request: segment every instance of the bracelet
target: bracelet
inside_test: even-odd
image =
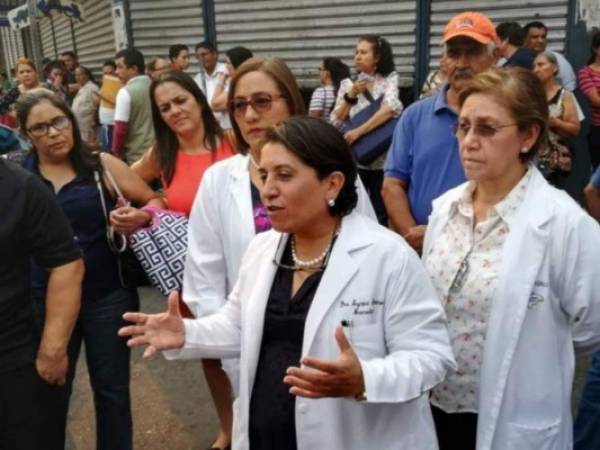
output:
[[[358,98],[356,97],[351,97],[347,94],[349,93],[345,93],[343,97],[346,102],[351,105],[356,105],[358,101]]]

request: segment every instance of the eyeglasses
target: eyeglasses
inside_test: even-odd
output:
[[[238,117],[244,115],[249,104],[257,113],[263,113],[268,111],[271,109],[273,100],[285,97],[281,94],[273,95],[266,93],[257,93],[252,95],[248,99],[240,98],[235,98],[229,102],[229,110],[234,116]]]
[[[473,132],[477,137],[484,138],[492,138],[500,129],[514,126],[518,126],[518,124],[509,124],[494,126],[486,124],[479,123],[474,125],[464,122],[459,122],[452,126],[454,133],[458,139],[462,139],[466,137],[470,130],[473,128]]]
[[[58,131],[64,130],[71,126],[71,122],[69,118],[65,116],[58,116],[48,122],[42,122],[35,124],[26,130],[33,136],[36,137],[42,137],[47,135],[51,127]]]

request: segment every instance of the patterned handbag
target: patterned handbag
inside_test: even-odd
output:
[[[151,284],[166,296],[171,292],[182,289],[185,260],[187,249],[187,240],[188,220],[185,214],[146,206],[141,209],[151,214],[152,218],[148,226],[137,230],[129,236],[129,245],[148,277]]]

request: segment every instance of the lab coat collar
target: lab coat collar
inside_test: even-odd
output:
[[[549,185],[537,168],[531,163],[529,167],[532,179],[529,184],[528,192],[525,198],[524,203],[517,213],[508,217],[507,221],[510,227],[516,222],[521,222],[525,221],[536,228],[543,226],[552,216],[554,212],[550,206],[554,203],[547,201],[552,194],[549,190]],[[457,203],[464,192],[466,182],[455,188],[433,201],[433,208],[434,212],[432,218],[443,219],[436,222],[444,226],[452,211],[453,206]],[[440,236],[437,232],[434,236]],[[527,203],[527,207],[523,206]]]
[[[533,173],[530,188],[518,212],[507,219],[510,231],[503,249],[502,266],[499,275],[500,282],[495,294],[487,330],[485,348],[480,379],[479,421],[478,448],[491,448],[510,370],[527,310],[530,296],[534,288],[550,236],[549,227],[545,226],[551,219],[554,212],[552,208],[553,203],[549,197],[556,194],[536,168]]]
[[[320,324],[330,308],[337,300],[342,291],[358,271],[360,262],[357,258],[356,252],[373,244],[374,239],[371,233],[365,233],[365,228],[369,225],[364,222],[370,219],[355,212],[343,218],[339,235],[334,245],[328,265],[316,293],[306,319],[302,351],[303,356],[310,354],[311,347]],[[331,329],[332,335],[335,330]]]
[[[233,202],[240,212],[242,216],[248,219],[240,223],[240,227],[248,228],[244,231],[250,236],[254,236],[255,232],[254,220],[252,214],[252,203],[250,185],[250,176],[248,168],[249,160],[248,155],[237,155],[232,158],[237,159],[230,172],[231,180],[231,194],[233,198]]]

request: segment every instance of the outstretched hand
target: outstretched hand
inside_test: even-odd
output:
[[[153,356],[157,351],[178,349],[184,346],[185,338],[185,330],[183,321],[179,309],[179,293],[175,291],[168,296],[168,307],[165,312],[157,314],[133,313],[126,313],[122,316],[126,321],[134,323],[134,325],[125,326],[119,330],[118,335],[123,336],[130,337],[126,344],[130,347],[134,347],[147,346],[142,357],[147,358]]]
[[[363,394],[365,389],[362,371],[359,360],[340,325],[335,329],[335,337],[340,349],[340,354],[336,360],[326,360],[309,357],[302,358],[301,364],[307,368],[289,367],[283,381],[291,386],[290,393],[298,396],[310,398],[341,397],[352,397]]]

